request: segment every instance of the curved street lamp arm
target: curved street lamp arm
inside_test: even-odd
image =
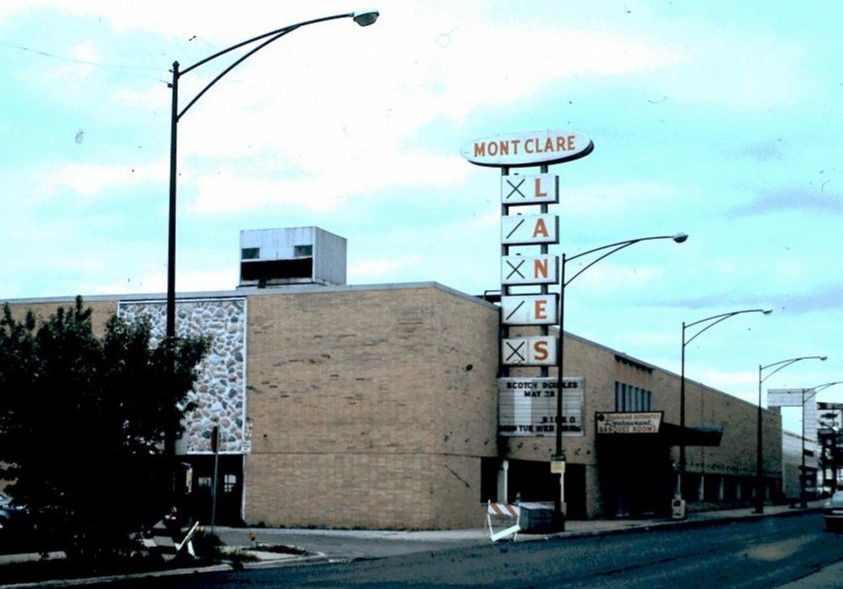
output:
[[[185,113],[210,89],[222,78],[233,69],[252,55],[274,41],[298,28],[298,26],[294,26],[286,29],[255,47],[240,57],[221,72],[199,92],[194,97],[176,116],[176,120],[180,120]],[[204,60],[192,66],[193,68],[209,60]],[[179,76],[189,71],[189,69],[179,72]],[[242,46],[242,43],[228,50]],[[223,55],[227,50],[216,55]]]
[[[180,71],[178,67],[178,62],[174,63],[174,78],[177,79],[196,68],[230,52],[263,39],[269,38],[239,58],[226,68],[209,83],[175,116],[177,121],[191,108],[193,104],[223,77],[247,58],[271,43],[301,27],[322,22],[344,18],[354,18],[358,13],[346,13],[314,19],[290,25],[259,35],[238,43],[215,53],[203,59]]]
[[[831,387],[839,384],[843,384],[843,381],[836,381],[827,383],[815,386],[808,389],[816,392],[817,393],[821,391]]]
[[[683,324],[683,334],[686,328],[701,324],[710,321],[710,323],[698,331],[688,339],[686,341],[683,336],[683,348],[701,334],[719,323],[739,314],[759,312],[766,314],[772,313],[771,309],[760,309],[751,309],[729,312],[716,315],[695,321],[691,323]]]
[[[835,381],[833,382],[826,383],[812,387],[803,389],[803,397],[806,392],[810,392],[810,395],[806,396],[803,402],[809,400],[814,397],[820,392],[828,388],[839,384],[843,384],[843,381]]]
[[[600,261],[613,254],[625,248],[640,242],[652,240],[667,239],[672,239],[678,243],[682,243],[687,239],[687,235],[683,233],[672,235],[665,235],[640,238],[621,241],[591,249],[566,258],[564,259],[563,264],[584,256],[604,250],[610,250],[595,259],[580,269],[562,284],[562,288],[566,287],[572,281],[585,271]]]
[[[759,375],[761,375],[764,370],[777,366],[777,368],[762,378],[759,378],[759,385],[765,381],[768,378],[779,371],[799,361],[811,359],[817,359],[824,362],[828,356],[804,356],[776,362],[765,366],[759,366]]]

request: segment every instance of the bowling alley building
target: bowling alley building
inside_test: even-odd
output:
[[[555,428],[522,423],[501,402],[501,307],[494,295],[461,292],[435,282],[365,285],[346,285],[346,240],[318,228],[243,231],[240,237],[240,283],[226,292],[178,293],[177,334],[211,336],[213,343],[191,396],[197,408],[189,414],[179,460],[188,465],[200,519],[206,519],[214,469],[210,435],[215,427],[220,431],[217,523],[299,527],[398,529],[440,529],[481,526],[487,501],[553,502],[559,491],[558,475],[550,471],[555,452]],[[645,361],[565,332],[565,376],[574,378],[563,437],[565,501],[569,519],[668,516],[676,491],[679,447],[685,445],[688,464],[681,489],[690,509],[722,505],[751,505],[755,496],[757,406],[695,381],[687,380],[685,428],[680,428],[680,376]],[[164,295],[82,296],[85,304],[93,308],[97,330],[115,313],[128,319],[150,317],[160,337],[164,330],[166,305]],[[762,422],[764,494],[769,501],[781,494],[782,451],[781,416],[764,409]],[[31,309],[43,317],[74,301],[69,297],[9,301],[15,314]],[[513,411],[531,407],[515,403]]]

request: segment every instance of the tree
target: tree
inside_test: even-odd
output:
[[[94,559],[102,556],[129,553],[133,548],[132,533],[153,522],[165,512],[172,484],[168,458],[162,455],[168,429],[179,428],[186,396],[195,382],[198,365],[209,347],[206,339],[185,338],[152,346],[152,326],[146,321],[131,324],[113,315],[107,322],[102,338],[94,335],[90,311],[78,296],[73,307],[58,308],[55,314],[39,322],[30,311],[21,321],[14,318],[8,304],[4,305],[0,326],[0,466],[0,478],[11,481],[10,493],[38,514],[48,514],[58,540],[70,555]]]

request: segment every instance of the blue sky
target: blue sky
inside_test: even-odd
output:
[[[381,1],[379,22],[363,30],[347,20],[318,24],[294,32],[245,61],[197,103],[179,123],[178,291],[228,290],[236,286],[240,229],[316,225],[349,239],[349,284],[432,281],[472,294],[499,287],[499,172],[471,165],[459,156],[462,144],[488,135],[543,129],[571,130],[591,138],[596,149],[586,158],[552,167],[562,186],[559,253],[573,254],[619,240],[685,231],[689,241],[640,243],[590,268],[566,289],[567,330],[678,373],[682,323],[745,308],[771,307],[775,313],[738,315],[706,332],[687,347],[687,375],[754,403],[760,366],[804,355],[828,355],[828,362],[802,361],[767,379],[764,388],[802,388],[843,379],[843,267],[843,141],[841,44],[839,29],[843,8],[834,2],[536,1]],[[171,62],[178,60],[183,68],[236,42],[302,20],[373,7],[336,2],[150,2],[5,0],[0,6],[0,132],[0,173],[4,192],[0,250],[4,273],[0,299],[165,291]],[[182,105],[227,64],[214,62],[181,78]],[[820,393],[820,400],[843,401],[842,384]],[[787,417],[790,430],[799,428],[798,417]]]

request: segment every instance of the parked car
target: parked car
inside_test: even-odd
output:
[[[10,541],[16,533],[27,531],[31,525],[31,520],[29,516],[29,510],[22,506],[16,505],[10,497],[4,493],[0,492],[0,543]]]
[[[831,530],[837,530],[843,528],[843,491],[837,491],[823,504],[823,515],[826,525],[826,529]]]

